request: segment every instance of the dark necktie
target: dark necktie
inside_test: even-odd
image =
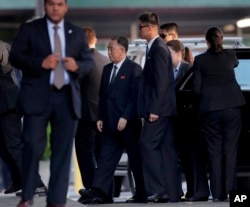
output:
[[[113,72],[111,77],[110,84],[114,81],[118,67],[115,65],[113,67]]]
[[[146,50],[146,55],[148,55],[149,51],[149,47],[147,45]]]
[[[55,31],[54,32],[54,53],[59,55],[60,60],[59,61],[57,64],[56,69],[54,71],[54,84],[56,88],[61,89],[64,84],[64,66],[63,66],[61,58],[62,58],[62,50],[60,38],[58,34],[58,25],[56,25],[53,27]]]
[[[174,79],[176,79],[178,72],[178,70],[176,69],[174,69]]]

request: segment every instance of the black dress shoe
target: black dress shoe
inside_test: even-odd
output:
[[[179,200],[182,202],[185,202],[189,200],[190,199],[184,196],[181,196]]]
[[[126,200],[126,203],[146,203],[147,201],[146,202],[146,197],[144,196],[142,196],[135,194],[134,195]]]
[[[64,204],[47,204],[46,207],[66,207],[66,205]]]
[[[213,198],[213,202],[222,202],[223,200],[217,198]]]
[[[78,191],[80,192],[78,193],[82,196],[78,199],[78,203],[79,202],[83,204],[102,204],[107,203],[107,200],[105,198],[104,192],[103,194],[100,190],[95,189],[91,189],[85,190],[86,189],[82,189]]]
[[[45,186],[41,186],[43,187],[37,187],[34,193],[36,194],[34,195],[38,195],[40,197],[48,195],[47,194],[47,187]],[[18,192],[17,191],[16,196],[22,197],[22,191]]]
[[[16,192],[20,190],[21,190],[21,183],[12,183],[4,192],[4,194],[8,194]]]
[[[146,198],[147,203],[148,202],[161,203],[163,203],[169,202],[169,196],[165,194],[154,194],[149,196]]]
[[[188,191],[187,191],[185,195],[186,198],[188,199],[193,197],[193,193],[192,193]]]
[[[110,198],[104,195],[105,194],[100,191],[101,190],[95,189],[81,189],[78,191],[81,196],[78,200],[78,202],[85,204],[87,202],[93,202],[88,200],[90,199],[89,198],[94,196],[95,197],[100,197],[104,199],[103,203],[108,204],[110,204],[114,202],[113,199],[114,198]]]
[[[86,198],[82,197],[84,196],[79,196],[81,197],[77,200],[79,203],[85,204]]]
[[[47,195],[47,191],[48,191],[46,186],[41,186],[43,187],[37,187],[35,191],[35,195],[42,196],[46,196]]]
[[[200,197],[193,197],[188,199],[189,202],[197,202],[204,201],[208,201],[208,196],[204,196]]]
[[[85,195],[85,191],[87,191],[87,189],[81,189],[77,192],[81,195]]]

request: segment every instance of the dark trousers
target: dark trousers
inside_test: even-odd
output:
[[[92,185],[95,174],[96,166],[96,154],[95,152],[97,151],[96,147],[98,140],[97,133],[96,122],[91,121],[79,120],[76,134],[75,139],[75,147],[77,159],[83,184],[86,189],[89,189]],[[99,154],[98,151],[97,154]]]
[[[21,128],[22,130],[21,115],[17,113],[15,109],[7,111],[3,114],[0,115],[0,155],[4,162],[8,168],[11,174],[12,183],[13,182],[17,185],[21,185],[21,162],[23,143],[21,139]]]
[[[241,110],[238,108],[230,108],[224,110],[206,113],[203,117],[204,133],[207,143],[208,155],[210,171],[210,187],[213,198],[221,199],[221,200],[225,199],[231,190],[236,190],[236,179],[237,157],[238,139],[240,134],[241,128]]]
[[[197,198],[204,197],[208,197],[210,193],[209,190],[207,175],[207,151],[204,137],[201,130],[198,118],[192,114],[179,114],[179,116],[175,117],[174,127],[175,137],[179,158],[179,168],[180,172],[184,173],[186,181],[187,187],[186,197],[193,197]],[[182,189],[180,185],[180,192],[182,192]]]
[[[39,162],[46,145],[46,130],[49,121],[51,126],[51,135],[50,139],[52,152],[50,162],[50,176],[48,188],[47,202],[54,204],[65,204],[66,202],[69,179],[69,173],[71,160],[73,140],[75,134],[77,122],[73,112],[70,89],[68,86],[60,90],[51,89],[49,103],[44,114],[38,115],[33,115],[25,114],[23,121],[23,131],[22,135],[24,142],[22,169],[23,185],[23,200],[29,200],[33,198],[37,180],[39,179],[38,171],[39,167]]]
[[[7,189],[11,184],[12,180],[9,168],[8,167],[2,159],[0,156],[0,191]]]
[[[180,177],[178,167],[178,156],[174,138],[173,125],[173,119],[165,117],[160,117],[157,121],[153,122],[149,122],[146,118],[144,124],[142,131],[140,142],[141,154],[143,170],[144,179],[146,191],[148,195],[157,194],[168,194],[171,202],[175,202],[179,201],[179,187]]]
[[[92,187],[99,189],[107,195],[112,187],[113,183],[113,178],[116,167],[121,157],[124,150],[126,150],[130,164],[133,173],[136,189],[136,194],[139,196],[144,196],[145,194],[144,184],[141,165],[141,161],[139,149],[139,139],[141,128],[141,122],[142,121],[138,120],[133,122],[128,123],[124,130],[120,132],[116,131],[117,132],[104,132],[100,138],[100,155],[98,159],[96,171],[94,181]]]
[[[179,115],[179,116],[174,117],[174,133],[175,141],[178,153],[178,167],[180,176],[179,191],[180,196],[183,196],[184,194],[182,187],[182,173],[184,173],[187,187],[187,190],[186,197],[192,197],[193,195],[193,182],[192,166],[191,157],[190,157],[192,137],[190,131],[191,128],[187,127],[186,126],[190,123],[188,122],[186,123],[183,118]]]
[[[192,168],[193,180],[193,197],[196,198],[205,197],[209,197],[210,194],[208,182],[207,171],[208,163],[206,142],[202,131],[199,123],[199,126],[196,126],[195,129],[193,139],[194,139],[192,145],[191,150],[192,148],[191,155]],[[199,119],[198,122],[200,121]]]

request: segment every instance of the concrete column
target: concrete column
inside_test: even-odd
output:
[[[137,22],[132,22],[130,26],[130,36],[131,40],[137,39],[138,37],[138,27]]]
[[[242,28],[237,27],[237,36],[242,37],[243,37],[243,35]]]
[[[37,17],[42,17],[44,14],[44,0],[36,0],[36,5],[35,12],[34,16]]]

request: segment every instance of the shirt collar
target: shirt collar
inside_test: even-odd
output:
[[[116,64],[114,62],[113,66],[116,65],[117,67],[117,69],[118,71],[125,60],[126,58],[126,56],[123,60]]]
[[[54,29],[53,28],[55,24],[56,23],[51,22],[48,18],[47,20],[47,24],[50,28]],[[57,24],[60,29],[63,28],[64,28],[64,20],[61,21]]]
[[[177,67],[173,69],[179,71],[180,65],[181,65],[181,61],[180,61],[177,66]]]
[[[159,37],[159,35],[157,35],[157,36],[150,40],[147,44],[147,45],[149,49],[149,51],[155,39]]]

